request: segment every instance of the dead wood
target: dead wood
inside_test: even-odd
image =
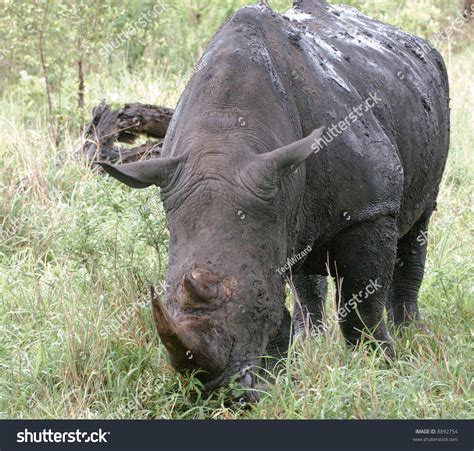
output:
[[[104,102],[93,108],[92,119],[86,127],[84,133],[84,144],[82,148],[83,153],[88,160],[97,161],[108,161],[114,163],[123,163],[152,158],[160,157],[162,144],[174,111],[170,108],[137,103],[127,104],[121,109],[115,110],[109,105]],[[120,146],[119,143],[133,144],[141,137],[146,137],[148,141],[135,147]]]

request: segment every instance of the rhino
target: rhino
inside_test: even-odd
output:
[[[180,99],[166,135],[161,158],[116,165],[100,163],[107,173],[132,188],[159,187],[169,231],[169,260],[164,304],[152,290],[152,307],[158,334],[167,350],[171,365],[179,372],[195,371],[208,391],[235,382],[250,390],[256,385],[255,370],[262,362],[262,356],[282,356],[293,333],[319,331],[324,325],[327,276],[336,279],[336,308],[343,337],[353,347],[369,334],[392,359],[395,345],[387,329],[388,320],[399,326],[420,320],[417,298],[425,266],[427,229],[436,201],[449,147],[449,93],[447,73],[442,57],[427,41],[370,18],[349,6],[333,6],[322,0],[297,0],[289,11],[279,15],[263,4],[244,7],[231,16],[215,34]],[[298,298],[293,319],[285,305],[285,285],[291,279]]]

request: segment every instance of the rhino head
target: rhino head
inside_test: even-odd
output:
[[[276,271],[286,259],[288,235],[287,228],[288,214],[284,189],[297,189],[304,179],[297,167],[315,151],[315,144],[322,134],[322,129],[318,129],[304,139],[270,152],[258,154],[249,151],[223,152],[200,149],[181,153],[178,157],[162,158],[114,166],[107,163],[98,163],[112,176],[133,188],[145,188],[152,185],[160,187],[170,235],[168,271],[166,285],[166,306],[162,303],[153,289],[151,294],[154,319],[159,336],[169,354],[171,364],[177,371],[198,370],[197,375],[209,390],[227,385],[234,375],[242,386],[252,386],[254,382],[248,369],[258,365],[270,340],[278,333],[285,311],[283,277]]]

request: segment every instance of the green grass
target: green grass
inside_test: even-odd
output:
[[[46,134],[48,126],[43,103],[31,98],[25,86],[10,86],[0,99],[0,180],[1,192],[0,215],[1,232],[0,253],[0,417],[13,418],[473,418],[473,326],[472,195],[474,158],[472,126],[474,103],[468,76],[474,64],[473,46],[452,51],[448,45],[443,51],[450,72],[452,97],[452,135],[451,152],[432,225],[426,274],[420,296],[421,313],[429,331],[410,330],[396,341],[399,359],[389,368],[376,353],[367,353],[364,348],[351,353],[344,345],[333,315],[332,297],[328,297],[329,327],[327,337],[308,340],[295,346],[274,384],[261,387],[261,401],[250,408],[225,405],[225,391],[209,399],[201,394],[199,381],[180,377],[169,368],[164,349],[158,342],[148,305],[147,286],[161,282],[166,271],[167,235],[156,190],[131,190],[110,179],[94,174],[77,156],[78,141],[73,132],[66,134],[62,145],[57,150]],[[185,83],[180,76],[145,68],[137,74],[122,70],[112,76],[92,75],[87,82],[90,106],[106,97],[118,104],[132,100],[174,106]]]

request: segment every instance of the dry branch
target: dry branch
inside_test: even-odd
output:
[[[109,161],[113,163],[122,163],[160,157],[162,143],[165,136],[174,111],[169,108],[137,103],[129,104],[118,110],[113,110],[108,104],[102,103],[93,109],[92,119],[86,128],[84,134],[85,142],[82,149],[87,159],[97,161]],[[117,143],[133,144],[141,135],[151,139],[144,144],[134,147],[120,147]]]

